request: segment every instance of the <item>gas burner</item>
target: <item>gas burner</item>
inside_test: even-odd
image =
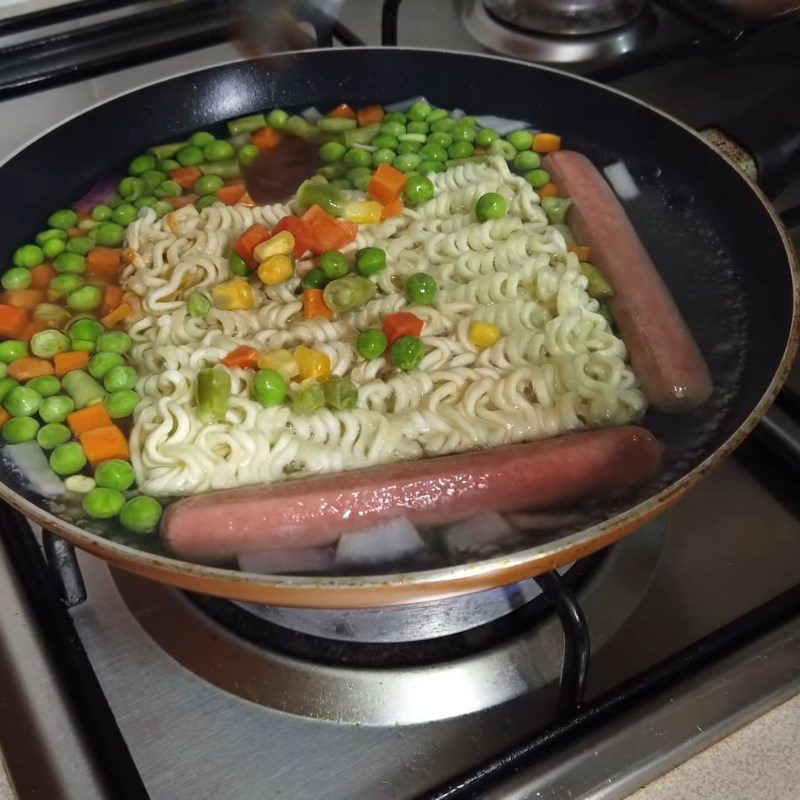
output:
[[[611,58],[633,51],[648,39],[658,27],[656,17],[642,2],[575,0],[569,3],[544,0],[537,2],[520,3],[507,0],[471,0],[464,5],[463,20],[466,28],[476,40],[490,50],[509,56],[534,61],[561,64],[589,62]]]
[[[260,608],[207,597],[188,597],[175,589],[113,569],[112,574],[123,601],[143,629],[175,660],[208,682],[236,696],[286,713],[333,721],[371,725],[414,724],[468,714],[496,706],[557,681],[563,651],[561,626],[530,580],[505,589],[455,599],[380,610],[319,612],[315,610]],[[579,564],[566,572],[563,580],[574,587],[591,630],[593,651],[610,638],[633,612],[649,584],[660,553],[666,523],[661,518],[609,549],[594,570]],[[401,637],[418,637],[411,641],[386,641]],[[354,641],[355,636],[371,639],[365,642]]]

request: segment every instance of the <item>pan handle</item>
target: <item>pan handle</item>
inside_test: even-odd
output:
[[[720,131],[739,145],[750,155],[755,165],[758,183],[766,194],[773,199],[800,173],[800,92],[800,82],[795,82],[788,86],[766,95],[756,107],[729,115],[713,123],[712,127]]]

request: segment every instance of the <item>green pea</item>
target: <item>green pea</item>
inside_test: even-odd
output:
[[[475,140],[476,145],[483,148],[487,148],[495,141],[499,138],[499,134],[494,129],[484,128],[477,132]]]
[[[212,175],[210,174],[201,176],[193,185],[193,190],[200,195],[212,195],[225,184],[224,183],[223,179],[217,175]]]
[[[74,227],[77,222],[77,214],[70,209],[64,209],[54,212],[48,219],[48,225],[53,228],[67,229],[71,227]]]
[[[29,287],[32,279],[30,270],[23,267],[13,267],[2,275],[1,281],[3,288],[8,290],[25,289]]]
[[[48,329],[36,333],[31,337],[30,344],[31,352],[37,357],[49,359],[58,354],[69,351],[70,347],[70,339],[66,334],[58,330]]]
[[[267,124],[270,127],[280,130],[284,127],[289,118],[288,113],[281,109],[275,109],[270,111],[266,118]]]
[[[445,171],[446,167],[442,161],[436,160],[422,160],[417,167],[417,172],[421,175],[426,175],[432,172],[441,172]]]
[[[36,234],[35,243],[41,247],[47,241],[54,239],[66,242],[69,237],[65,230],[51,228]]]
[[[470,115],[464,115],[459,122],[460,125],[466,125],[475,128],[477,125],[477,120],[474,116]]]
[[[255,145],[249,144],[244,144],[237,152],[237,158],[240,164],[245,165],[251,164],[260,154],[260,150]]]
[[[204,152],[200,147],[193,145],[187,145],[179,150],[176,154],[175,157],[181,166],[195,166],[203,162],[204,158]]]
[[[158,501],[150,497],[140,495],[126,502],[119,513],[120,522],[131,531],[139,533],[148,533],[156,531],[163,512],[162,508]]]
[[[106,391],[111,392],[134,388],[138,377],[136,372],[132,367],[124,365],[119,365],[111,368],[104,376],[103,383]]]
[[[154,193],[158,198],[177,197],[182,194],[182,187],[176,182],[170,179],[162,182],[159,186],[155,188]]]
[[[6,364],[4,362],[0,362],[0,380],[7,377],[8,372],[8,368]]]
[[[437,285],[435,279],[429,274],[418,272],[409,277],[404,287],[404,293],[407,301],[411,304],[420,304],[429,305],[433,303],[437,292]]]
[[[112,392],[107,395],[103,401],[104,406],[107,412],[112,419],[119,419],[127,417],[131,415],[140,401],[138,394],[133,389],[125,389],[118,391]]]
[[[255,372],[253,379],[253,393],[256,400],[263,406],[274,406],[279,405],[284,401],[287,391],[287,383],[278,371],[271,369],[262,369]]]
[[[213,205],[219,201],[214,194],[210,195],[206,195],[199,197],[197,201],[195,201],[194,206],[198,211],[200,211]]]
[[[88,340],[72,338],[70,341],[72,351],[84,351],[90,353],[94,352],[95,346],[95,342]]]
[[[39,414],[43,421],[47,423],[57,423],[64,422],[69,414],[75,410],[75,406],[73,401],[69,396],[62,394],[45,398],[42,403],[39,409]]]
[[[191,317],[198,318],[204,318],[211,308],[211,302],[207,296],[198,292],[193,292],[187,299],[187,312]]]
[[[517,151],[511,143],[502,139],[497,139],[488,147],[488,153],[493,155],[495,154],[500,155],[507,161],[513,161],[517,154]]]
[[[26,244],[17,249],[13,255],[13,262],[14,266],[22,268],[32,268],[42,263],[45,259],[43,251],[38,245],[30,244]]]
[[[535,189],[541,188],[550,182],[550,176],[548,172],[542,169],[534,169],[524,174],[524,179]]]
[[[86,464],[87,460],[82,448],[77,442],[70,442],[57,446],[52,452],[49,460],[51,468],[59,475],[64,476],[74,474],[82,470]]]
[[[85,285],[70,294],[67,299],[67,307],[75,311],[82,312],[92,311],[100,307],[102,300],[102,292],[99,287],[91,285]]]
[[[301,283],[301,287],[304,289],[323,289],[330,280],[323,270],[318,268],[315,268],[308,271],[303,277]]]
[[[350,180],[355,188],[361,191],[365,191],[368,184],[372,176],[372,172],[371,168],[365,167],[354,167],[347,171],[347,179]]]
[[[379,149],[383,149],[396,150],[399,143],[396,137],[384,134],[380,134],[380,135],[372,139],[370,143],[373,146]]]
[[[96,341],[98,337],[104,330],[103,326],[96,320],[88,318],[82,318],[76,320],[69,325],[67,332],[71,338],[93,341]]]
[[[120,512],[125,503],[124,495],[118,490],[108,488],[98,487],[88,492],[84,497],[82,501],[82,507],[84,511],[90,518],[99,519],[106,519],[114,517]]]
[[[342,277],[349,272],[349,263],[347,257],[339,251],[335,250],[330,250],[323,253],[319,259],[319,267],[328,279],[334,279]]]
[[[134,484],[135,477],[133,468],[129,462],[121,459],[110,459],[99,464],[94,473],[94,478],[98,487],[116,490],[121,492],[130,488]]]
[[[405,133],[406,131],[405,125],[399,122],[391,122],[384,122],[380,127],[380,134],[388,136],[397,137]]]
[[[50,282],[48,289],[57,293],[61,296],[66,296],[84,284],[84,280],[80,275],[72,273],[64,273],[55,276]]]
[[[533,142],[533,136],[529,131],[519,130],[508,134],[505,139],[518,151],[530,150]]]
[[[397,155],[393,163],[393,166],[402,172],[407,173],[413,171],[422,160],[418,154],[408,153]]]
[[[229,257],[229,267],[233,275],[240,277],[248,276],[251,272],[251,271],[243,259],[234,251],[232,251]],[[205,316],[203,314],[199,316]]]
[[[430,104],[425,101],[415,101],[407,110],[406,115],[410,120],[419,121],[425,120],[428,118],[432,111]]]
[[[422,341],[419,337],[410,335],[402,337],[393,343],[390,349],[390,353],[392,361],[397,367],[403,370],[409,370],[418,366],[424,357],[424,345]]]
[[[455,142],[461,141],[471,143],[475,141],[476,135],[475,129],[471,126],[458,123],[452,128],[451,133]]]
[[[45,450],[52,450],[72,439],[72,433],[68,427],[60,423],[47,423],[40,428],[36,435],[36,439],[39,445]]]
[[[406,116],[404,113],[397,111],[391,111],[385,114],[383,122],[386,123],[397,123],[405,125],[407,120]]]
[[[362,276],[367,277],[376,274],[385,268],[386,264],[386,252],[382,248],[376,247],[369,247],[359,250],[355,257],[355,267],[357,272]]]
[[[38,392],[43,398],[47,398],[57,395],[61,389],[61,384],[59,379],[53,375],[45,375],[27,381],[26,386],[31,388]]]
[[[134,221],[137,215],[135,206],[129,203],[122,203],[113,210],[112,221],[120,225],[128,225]]]
[[[138,176],[147,171],[155,168],[156,164],[156,159],[150,155],[140,155],[133,159],[128,166],[128,173],[133,176]]]
[[[434,160],[444,162],[448,157],[448,152],[440,145],[431,143],[424,146],[420,152],[423,159],[430,160]]]
[[[430,134],[426,140],[428,144],[436,145],[446,149],[454,142],[453,138],[448,132],[438,131]]]
[[[179,168],[181,165],[177,160],[170,158],[166,158],[158,161],[157,168],[160,172],[167,174],[172,171]]]
[[[325,164],[317,170],[317,174],[326,178],[326,180],[331,181],[344,177],[347,172],[347,165],[345,165],[343,161]]]
[[[345,146],[338,142],[331,141],[324,144],[320,147],[319,154],[322,160],[329,163],[339,161],[343,158],[348,149]]]
[[[402,141],[398,146],[397,152],[401,155],[410,154],[417,154],[421,151],[423,146],[422,143],[411,141]]]
[[[476,204],[476,215],[480,221],[484,221],[492,219],[499,219],[507,212],[507,204],[506,200],[501,194],[494,192],[489,192],[480,196]]]
[[[165,214],[170,213],[173,209],[171,205],[167,202],[163,200],[159,200],[154,204],[153,208],[159,218],[163,217]]]
[[[513,161],[513,168],[520,173],[525,173],[539,168],[541,164],[541,157],[535,152],[531,150],[526,150],[517,154]]]
[[[382,163],[391,164],[395,157],[396,153],[392,150],[388,148],[381,148],[372,153],[372,162],[373,166],[377,166]]]
[[[92,211],[92,218],[96,221],[101,222],[109,220],[112,216],[113,210],[109,205],[101,204],[94,207]]]
[[[34,389],[28,386],[16,386],[5,397],[3,403],[4,407],[12,417],[25,416],[32,416],[36,414],[43,400],[42,396]]]
[[[139,197],[147,193],[148,189],[147,184],[143,179],[131,177],[126,177],[119,183],[117,191],[122,198],[127,201],[133,201]]]
[[[422,121],[413,121],[407,124],[407,134],[423,134],[427,136],[429,131],[429,127],[427,123]]]
[[[142,174],[142,180],[144,180],[147,186],[147,191],[151,193],[165,180],[168,178],[164,171],[153,169],[153,170],[149,170]]]
[[[430,200],[434,195],[434,185],[430,179],[422,175],[409,177],[403,192],[407,201],[413,205]]]
[[[234,154],[234,147],[228,141],[216,139],[204,145],[203,150],[203,154],[206,160],[211,161],[220,161],[232,158]]]
[[[290,392],[291,409],[294,413],[301,414],[306,414],[311,413],[325,406],[325,398],[323,389],[318,383],[314,382],[299,388]]]
[[[357,387],[351,380],[337,376],[333,376],[323,384],[323,390],[327,407],[339,410],[350,410],[356,406],[358,397],[358,391]]]
[[[158,202],[158,198],[154,196],[147,196],[139,198],[135,201],[134,206],[135,210],[137,211],[145,207],[154,208],[157,202]]]
[[[442,118],[434,121],[430,124],[431,132],[446,132],[451,133],[456,126],[456,122],[450,118]]]
[[[5,441],[11,444],[15,444],[34,440],[36,436],[40,426],[38,421],[30,417],[16,417],[7,421],[1,430]]]
[[[197,131],[189,137],[189,142],[194,145],[202,147],[214,141],[216,137],[209,132],[203,131]]]
[[[19,340],[10,339],[0,343],[0,360],[7,365],[18,359],[27,355],[28,353],[27,345],[23,341]]]
[[[120,224],[113,222],[104,222],[92,230],[95,234],[95,239],[98,245],[106,247],[117,247],[123,242],[125,230]]]
[[[65,247],[66,251],[70,253],[76,253],[84,257],[94,246],[94,242],[87,236],[76,237],[70,238]]]
[[[352,184],[348,179],[344,178],[338,178],[331,181],[331,185],[339,189],[350,190],[354,188]]]
[[[2,402],[8,394],[16,388],[20,386],[19,382],[9,377],[0,379],[0,402]]]
[[[427,116],[427,120],[429,124],[438,120],[440,120],[448,117],[448,113],[445,109],[439,108],[433,108]]]
[[[66,249],[66,245],[64,241],[57,239],[49,239],[42,246],[43,253],[48,260],[53,260],[62,253]]]
[[[124,354],[131,347],[131,340],[129,336],[123,332],[117,331],[108,331],[99,335],[97,341],[97,352],[107,352],[120,354]]]
[[[372,156],[369,151],[359,148],[352,148],[344,154],[343,159],[345,164],[350,167],[369,167],[372,163]]]
[[[473,155],[474,147],[469,141],[455,141],[448,150],[448,156],[452,159],[468,158]]]
[[[381,330],[371,329],[361,333],[357,338],[356,347],[358,354],[367,360],[371,360],[380,357],[386,349],[388,342],[386,335]]]

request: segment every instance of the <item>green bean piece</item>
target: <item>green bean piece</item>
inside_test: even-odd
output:
[[[430,275],[422,272],[418,272],[410,276],[406,282],[404,288],[404,294],[407,301],[411,304],[416,304],[431,305],[435,298],[437,291],[437,285],[435,279]]]
[[[295,413],[303,415],[311,413],[324,407],[325,403],[325,397],[324,392],[319,383],[313,380],[305,381],[298,388],[290,391],[291,410]]]
[[[58,228],[66,230],[71,227],[74,227],[77,222],[77,214],[70,209],[63,209],[55,212],[48,217],[48,225],[52,228]]]
[[[211,162],[222,161],[230,159],[234,156],[234,147],[227,140],[216,140],[216,139],[205,144],[203,148],[204,159]]]
[[[205,295],[198,292],[194,292],[187,298],[187,312],[191,317],[198,318],[204,318],[210,310],[212,305],[210,299]]]
[[[323,384],[323,389],[326,405],[331,408],[338,410],[350,410],[356,406],[358,397],[358,390],[355,384],[351,380],[337,376],[333,376]]]
[[[103,384],[107,392],[112,392],[135,388],[138,377],[136,372],[132,367],[125,365],[120,365],[112,367],[104,376]]]
[[[347,171],[347,178],[355,188],[361,191],[365,191],[368,184],[372,176],[372,169],[369,167],[354,167]]]
[[[52,260],[62,253],[66,249],[66,245],[64,241],[57,239],[49,239],[42,246],[43,253],[47,259]]]
[[[322,269],[317,268],[313,268],[304,275],[301,281],[301,287],[304,289],[323,289],[330,279]]]
[[[357,120],[334,117],[323,117],[316,122],[319,130],[331,133],[342,133],[348,130],[356,129],[358,126]]]
[[[50,359],[56,355],[70,350],[70,339],[66,334],[58,330],[48,329],[35,333],[30,340],[30,348],[32,353],[36,356],[41,358]]]
[[[276,406],[281,404],[285,398],[287,391],[287,385],[285,380],[280,373],[272,369],[262,369],[255,372],[253,379],[253,394],[257,402],[264,406]]]
[[[147,193],[148,189],[147,182],[140,178],[126,177],[119,183],[117,191],[123,200],[131,202]]]
[[[513,161],[517,154],[516,148],[508,141],[501,139],[497,139],[488,147],[487,152],[493,155],[495,154],[500,155],[507,161]]]
[[[203,175],[217,175],[225,180],[236,178],[241,175],[241,166],[237,160],[233,159],[227,159],[215,162],[201,163],[198,167]]]
[[[553,197],[543,197],[541,200],[542,209],[544,210],[550,224],[566,224],[566,216],[571,204],[571,200],[567,198]]]
[[[122,354],[128,351],[131,345],[131,339],[126,333],[118,331],[107,331],[100,334],[97,339],[97,352],[108,352]]]
[[[20,386],[19,382],[9,377],[0,379],[0,402],[3,402],[7,395],[16,388]]]
[[[504,216],[507,210],[507,202],[504,196],[496,192],[489,192],[479,196],[475,209],[477,218],[481,221],[499,219]]]
[[[385,268],[387,259],[386,251],[378,247],[367,247],[358,251],[354,261],[356,270],[359,274],[366,277],[377,274]]]
[[[349,273],[350,266],[347,257],[339,251],[335,250],[331,250],[323,252],[319,259],[319,267],[329,279],[334,279],[342,277]]]
[[[167,143],[151,147],[148,149],[148,153],[159,159],[172,159],[177,153],[188,145],[188,142],[180,142],[176,143]]]
[[[41,395],[33,388],[26,386],[16,386],[5,397],[2,404],[12,417],[27,416],[34,416],[38,411],[43,399]]]
[[[74,321],[70,324],[67,330],[68,335],[72,338],[92,341],[96,341],[99,336],[104,330],[103,325],[96,320],[89,318],[82,318]]]
[[[588,280],[587,291],[590,297],[601,300],[614,296],[614,292],[613,288],[598,268],[592,264],[584,261],[580,263],[582,273]]]
[[[32,268],[42,263],[45,259],[43,251],[38,245],[31,244],[27,244],[20,247],[15,250],[12,259],[14,266],[22,268]]]
[[[127,417],[131,415],[140,401],[138,394],[134,391],[129,389],[112,392],[107,395],[103,402],[105,408],[107,412],[112,419],[118,419]]]
[[[203,175],[193,184],[193,191],[202,196],[207,195],[212,195],[225,184],[222,178],[216,175]]]
[[[60,240],[65,242],[69,239],[67,232],[64,230],[55,228],[51,228],[37,234],[35,238],[36,244],[42,247],[45,242],[54,239]]]
[[[180,163],[176,160],[172,158],[165,158],[158,161],[157,170],[165,174],[165,175],[176,169],[180,168]]]
[[[600,300],[599,303],[598,313],[605,318],[611,328],[615,330],[616,326],[615,321],[612,313],[606,301],[604,300]]]
[[[266,124],[271,127],[281,131],[285,126],[290,116],[283,109],[274,109],[268,113],[266,117]]]
[[[494,129],[484,128],[477,132],[475,140],[476,145],[485,149],[489,147],[491,144],[499,138],[499,134]]]
[[[448,155],[451,159],[468,158],[473,155],[474,147],[470,142],[461,140],[459,141],[455,141],[448,149]]]
[[[245,165],[249,165],[259,156],[260,152],[259,148],[257,146],[250,144],[246,144],[238,149],[236,156],[240,164]]]
[[[541,188],[550,182],[550,176],[548,172],[542,169],[533,169],[524,175],[524,179],[535,189]]]
[[[369,167],[372,163],[372,157],[371,152],[363,149],[354,147],[353,149],[347,150],[343,157],[344,163],[349,167]]]
[[[297,192],[296,201],[303,210],[307,209],[314,205],[318,205],[325,211],[333,216],[342,216],[348,197],[341,191],[327,184],[318,183],[307,179],[302,183]]]
[[[183,166],[195,166],[203,162],[204,158],[204,154],[203,149],[198,146],[192,145],[188,145],[175,152],[175,159]]]
[[[434,195],[434,186],[432,181],[423,175],[409,176],[403,192],[405,198],[412,206],[431,199]]]
[[[352,183],[346,178],[338,178],[331,181],[331,185],[338,189],[345,190],[351,190],[354,188]]]
[[[174,197],[179,197],[182,193],[182,187],[175,181],[171,179],[162,182],[159,186],[154,189],[155,196],[159,198]]]
[[[310,123],[302,117],[297,115],[292,115],[286,121],[283,128],[287,133],[309,142],[320,143],[324,140],[325,134],[318,129],[316,125]]]
[[[39,414],[42,420],[47,423],[60,423],[65,421],[68,415],[75,410],[75,405],[71,398],[63,394],[45,398],[42,403],[39,409]]]
[[[430,104],[425,101],[417,101],[412,103],[406,112],[407,119],[414,121],[420,121],[428,119],[432,111]]]
[[[23,267],[13,267],[4,273],[0,279],[3,288],[8,290],[25,289],[29,287],[32,279],[30,270]]]
[[[370,144],[380,133],[381,126],[380,123],[373,123],[363,127],[345,131],[342,136],[343,142],[346,147],[352,147],[356,144]]]
[[[64,390],[74,402],[76,408],[80,409],[103,400],[106,394],[104,388],[89,374],[83,370],[78,369],[67,372],[62,378],[62,386]]]
[[[419,337],[410,335],[402,337],[393,343],[390,349],[391,358],[393,363],[399,368],[403,370],[409,370],[418,366],[424,357],[424,345],[422,341]]]
[[[2,429],[2,433],[6,442],[10,444],[16,444],[34,440],[36,436],[40,426],[38,421],[30,417],[14,417],[7,421]]]
[[[338,162],[329,163],[324,165],[317,170],[317,174],[326,178],[326,180],[331,181],[344,177],[347,172],[347,167],[342,160]]]
[[[31,388],[38,392],[44,399],[56,395],[61,391],[61,384],[59,379],[53,375],[44,375],[32,379],[26,382],[26,386]]]
[[[150,533],[157,530],[163,511],[162,507],[156,499],[141,495],[127,501],[119,513],[120,522],[131,531],[138,533]]]
[[[102,292],[99,287],[92,285],[84,285],[70,294],[67,299],[67,307],[78,312],[84,312],[96,310],[102,304]]]
[[[126,226],[133,222],[136,218],[137,214],[135,206],[129,203],[123,203],[115,208],[112,215],[112,221],[120,225]]]
[[[360,309],[376,295],[376,285],[367,278],[356,275],[348,275],[329,282],[323,291],[323,297],[327,306],[337,313]]]
[[[211,424],[224,421],[227,410],[231,389],[231,382],[230,375],[226,370],[219,368],[208,368],[202,370],[198,373],[195,394],[198,419],[204,424]]]
[[[523,174],[540,167],[541,163],[541,158],[538,153],[531,150],[526,150],[517,154],[513,161],[513,169],[519,173]]]
[[[87,493],[82,500],[82,507],[87,516],[94,519],[107,519],[115,517],[122,509],[125,503],[125,497],[120,491],[110,488],[96,487]]]
[[[40,428],[36,435],[37,443],[45,450],[52,450],[72,439],[72,433],[68,427],[60,423],[47,423]]]
[[[380,357],[386,349],[388,342],[386,335],[381,330],[372,329],[363,332],[357,337],[356,347],[357,353],[367,360],[371,360]]]
[[[227,125],[230,136],[235,136],[244,133],[252,133],[261,129],[267,126],[267,121],[264,114],[254,114],[239,118],[234,120],[228,121]]]
[[[94,473],[94,478],[98,487],[116,490],[122,492],[130,488],[134,484],[135,477],[133,468],[129,462],[121,459],[110,459],[99,464]]]
[[[23,341],[19,340],[10,339],[0,342],[0,361],[6,364],[10,364],[14,361],[27,355],[28,351],[27,345]]]
[[[95,240],[98,245],[106,247],[117,247],[122,244],[125,232],[122,226],[113,222],[104,222],[92,230],[95,235]]]

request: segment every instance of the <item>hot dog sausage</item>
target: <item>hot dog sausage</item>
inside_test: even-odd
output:
[[[603,177],[586,157],[577,152],[558,151],[545,156],[544,166],[553,181],[572,202],[568,215],[568,222],[578,241],[590,248],[590,260],[600,269],[615,291],[608,304],[630,353],[631,364],[649,401],[658,409],[669,412],[681,412],[693,409],[707,400],[713,389],[707,365],[668,290],[617,199]]]
[[[311,547],[332,544],[344,533],[369,527],[393,517],[404,516],[417,525],[429,525],[464,518],[485,510],[546,509],[594,495],[602,495],[641,484],[654,477],[660,466],[663,447],[651,433],[636,426],[576,433],[549,440],[295,480],[268,485],[215,492],[181,499],[168,507],[162,526],[162,536],[169,549],[180,557],[199,560],[276,548]]]

